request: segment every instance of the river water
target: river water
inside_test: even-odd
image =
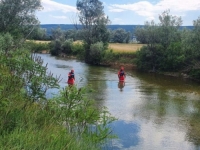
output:
[[[43,59],[45,64],[48,63],[48,70],[52,72],[56,76],[60,76],[62,79],[60,86],[65,88],[68,74],[72,67],[75,70],[76,82],[77,87],[82,87],[90,85],[95,91],[92,97],[97,102],[98,106],[106,106],[111,114],[119,120],[114,121],[111,125],[114,134],[116,134],[120,138],[114,139],[104,148],[110,150],[194,150],[200,149],[200,83],[198,83],[191,81],[158,75],[145,73],[140,73],[133,70],[126,70],[127,76],[125,85],[119,85],[117,75],[118,69],[103,67],[90,66],[82,62],[76,60],[55,58],[47,54],[38,54]],[[53,89],[48,92],[48,96],[51,97],[52,93],[56,93],[59,91]]]

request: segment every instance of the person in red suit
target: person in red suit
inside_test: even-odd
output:
[[[124,67],[121,67],[121,68],[118,73],[119,82],[120,81],[125,81],[126,75],[125,70],[124,72]]]
[[[66,83],[70,84],[74,84],[75,80],[75,76],[73,68],[69,73],[68,76],[68,82]]]

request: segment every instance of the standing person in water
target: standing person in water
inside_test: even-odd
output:
[[[75,80],[75,76],[73,68],[69,73],[68,76],[68,82],[66,83],[70,84],[74,84]]]
[[[119,81],[125,81],[126,75],[125,70],[124,72],[124,67],[121,67],[120,72],[119,70],[118,75]]]

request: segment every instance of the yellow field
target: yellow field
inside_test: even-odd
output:
[[[112,49],[114,53],[115,52],[134,52],[138,50],[143,46],[145,45],[143,44],[135,44],[127,43],[129,44],[125,43],[109,43],[109,49]],[[33,40],[37,43],[48,43],[51,41],[41,41]],[[81,43],[81,41],[76,41],[73,43]]]
[[[33,40],[34,42],[39,43],[50,43],[52,41],[43,41],[37,40]]]
[[[115,52],[134,52],[140,49],[143,45],[144,44],[132,44],[128,43],[130,44],[120,43],[110,43],[109,45],[109,49],[112,49],[114,53]]]

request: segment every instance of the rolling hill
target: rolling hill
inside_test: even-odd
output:
[[[51,34],[51,30],[54,29],[58,28],[59,27],[63,30],[75,29],[75,26],[72,24],[41,24],[41,26],[40,24],[41,28],[43,28],[47,30],[47,34]],[[133,33],[136,27],[140,26],[144,26],[142,25],[108,25],[107,27],[112,30],[115,30],[120,28],[125,29],[125,30],[130,32]],[[189,29],[193,29],[193,26],[181,26],[180,29],[186,28]],[[79,28],[81,28],[81,25],[76,26]]]

